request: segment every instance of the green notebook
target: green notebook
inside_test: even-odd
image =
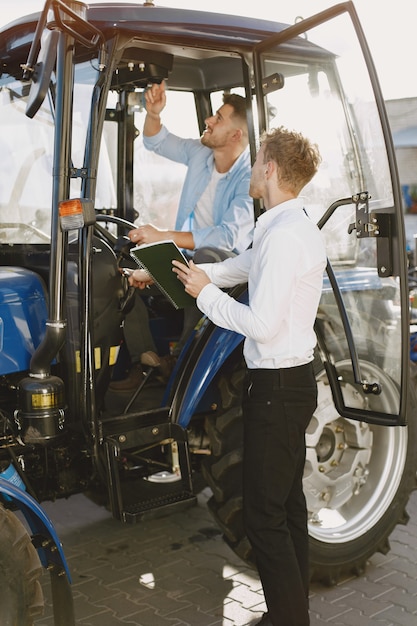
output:
[[[130,250],[130,254],[139,266],[148,272],[157,286],[166,296],[177,310],[195,304],[195,299],[185,292],[184,286],[172,270],[172,260],[177,260],[188,265],[188,261],[173,240],[165,240],[159,242],[137,246]]]

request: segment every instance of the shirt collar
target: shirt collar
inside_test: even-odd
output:
[[[232,166],[226,173],[227,175],[231,174],[234,170],[240,167],[240,163],[244,160],[248,158],[249,154],[249,146],[247,146],[239,156],[236,160]],[[210,153],[207,159],[207,165],[209,169],[214,168],[214,161],[213,152],[214,151],[210,150]]]
[[[304,206],[303,200],[298,197],[281,203],[262,213],[258,219],[258,223],[260,223],[266,229],[270,223],[275,220],[277,216],[288,210],[294,210],[299,209],[303,210]]]

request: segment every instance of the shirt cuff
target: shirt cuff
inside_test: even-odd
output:
[[[203,288],[197,298],[196,302],[198,307],[204,314],[208,315],[212,309],[214,305],[223,292],[215,285],[212,282]]]

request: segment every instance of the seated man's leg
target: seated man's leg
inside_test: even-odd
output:
[[[150,329],[149,317],[147,308],[140,294],[140,290],[136,290],[135,297],[135,301],[131,311],[127,314],[124,323],[124,332],[125,340],[127,344],[132,363],[136,363],[140,362],[141,356],[144,352],[151,351],[157,351]]]
[[[143,377],[143,368],[141,364],[141,360],[142,354],[149,351],[156,353],[157,351],[150,329],[148,312],[145,304],[140,294],[139,290],[135,290],[134,304],[130,311],[125,316],[123,329],[125,342],[130,356],[131,366],[127,377],[122,380],[112,381],[109,388],[116,391],[130,391],[136,389],[139,385]]]

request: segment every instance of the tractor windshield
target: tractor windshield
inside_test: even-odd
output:
[[[12,76],[3,74],[0,85],[0,142],[2,158],[2,166],[0,170],[0,243],[16,244],[21,243],[46,243],[50,241],[51,233],[51,209],[52,199],[55,109],[54,111],[54,74],[51,78],[50,89],[39,110],[33,118],[27,117],[26,112],[30,95],[27,83]],[[74,99],[72,129],[72,142],[71,167],[73,171],[71,182],[71,197],[80,196],[80,180],[79,172],[83,169],[86,135],[88,126],[92,89],[96,79],[97,71],[92,63],[86,62],[75,65]],[[103,142],[98,175],[97,200],[99,206],[114,209],[116,205],[116,195],[106,143]]]
[[[3,80],[0,89],[0,139],[2,159],[2,166],[0,170],[0,243],[22,243],[28,240],[37,243],[48,242],[50,238],[50,222],[52,181],[50,172],[52,166],[54,131],[53,114],[46,100],[34,123],[25,116],[26,103],[23,84],[11,78],[10,81]]]

